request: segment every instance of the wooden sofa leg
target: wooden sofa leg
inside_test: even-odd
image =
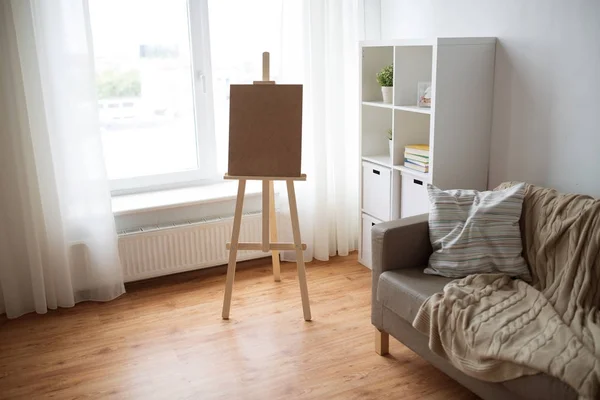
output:
[[[383,356],[389,353],[389,334],[386,332],[375,329],[375,349],[376,353],[382,356]]]

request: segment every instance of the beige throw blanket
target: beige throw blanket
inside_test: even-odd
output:
[[[533,286],[500,274],[487,274],[473,275],[449,283],[442,292],[431,296],[421,307],[413,323],[414,327],[429,336],[429,346],[436,353],[448,359],[457,367],[468,375],[486,381],[498,382],[541,372],[556,377],[573,387],[582,399],[594,399],[600,394],[600,265],[600,201],[586,196],[560,194],[552,190],[529,185],[523,205],[522,229],[524,236],[524,254],[533,275]]]

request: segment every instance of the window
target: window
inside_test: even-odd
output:
[[[131,191],[177,184],[184,184],[217,178],[215,137],[207,10],[207,0],[90,0],[89,5],[95,61],[100,127],[107,170],[113,191]]]
[[[100,125],[107,169],[113,192],[132,192],[174,185],[193,184],[220,179],[227,166],[229,109],[229,85],[233,83],[249,83],[261,77],[261,55],[263,51],[271,51],[271,79],[285,84],[286,78],[282,73],[282,59],[298,68],[299,63],[289,55],[297,53],[297,46],[281,43],[285,38],[300,32],[300,3],[279,0],[89,0],[95,60]],[[283,13],[295,16],[283,24]]]
[[[271,52],[271,64],[270,69],[271,79],[282,84],[281,66],[282,50],[282,14],[283,0],[208,0],[210,27],[211,53],[214,96],[216,139],[218,166],[220,170],[226,170],[227,164],[229,121],[229,84],[249,84],[262,77],[262,52],[267,51]]]

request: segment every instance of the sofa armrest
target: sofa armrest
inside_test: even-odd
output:
[[[427,263],[432,251],[429,235],[428,222],[428,213],[378,224],[372,227],[372,322],[378,329],[382,330],[382,309],[377,299],[377,287],[380,275],[385,271],[406,268],[424,267]]]
[[[372,263],[373,273],[378,275],[385,271],[404,268],[417,267],[422,267],[427,263],[432,251],[429,235],[428,224],[428,213],[415,216],[378,224],[372,227]]]

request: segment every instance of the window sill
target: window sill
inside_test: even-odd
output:
[[[234,181],[216,183],[215,184],[142,193],[116,196],[112,197],[112,210],[114,216],[118,216],[162,210],[194,205],[205,204],[230,200],[236,200],[238,184]],[[261,181],[247,181],[245,196],[261,195],[262,190]]]

